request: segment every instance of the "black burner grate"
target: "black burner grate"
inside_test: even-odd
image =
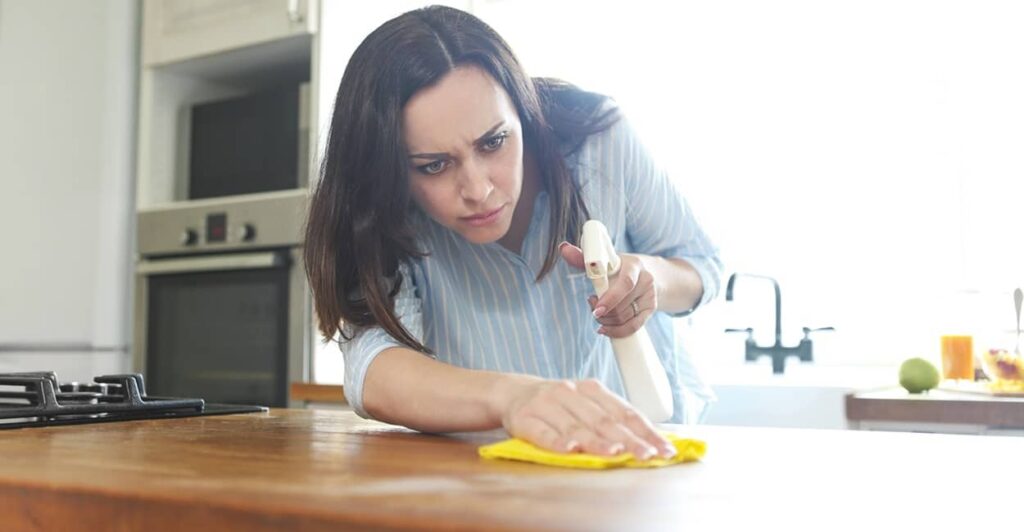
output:
[[[147,396],[142,374],[109,375],[96,377],[93,383],[59,383],[55,372],[29,372],[25,373],[0,373],[0,429],[10,428],[103,422],[168,417],[179,417],[267,411],[266,407],[246,405],[215,405],[205,403],[203,399],[172,398]]]

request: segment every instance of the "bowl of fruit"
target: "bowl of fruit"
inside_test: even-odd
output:
[[[1024,306],[1024,290],[1017,288],[1013,294],[1016,323],[1016,346],[1012,353],[1005,349],[991,349],[981,355],[983,370],[990,380],[989,388],[992,392],[999,393],[1024,394],[1024,358],[1021,354],[1020,346],[1021,342],[1021,324],[1022,306]]]
[[[982,368],[990,380],[989,389],[994,392],[1013,393],[1024,393],[1024,356],[1004,349],[991,349],[982,354]]]

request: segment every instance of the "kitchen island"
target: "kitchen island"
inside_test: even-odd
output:
[[[476,447],[505,437],[497,432],[452,436],[428,435],[358,418],[352,412],[284,409],[267,413],[0,430],[0,527],[4,530],[341,530],[346,529],[631,530],[774,530],[892,530],[903,527],[937,530],[974,525],[1004,510],[1020,525],[1020,501],[1024,499],[1024,449],[1019,438],[828,430],[663,426],[668,430],[707,441],[709,451],[701,462],[648,470],[581,471],[478,458]]]

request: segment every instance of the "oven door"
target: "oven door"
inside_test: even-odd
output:
[[[308,305],[297,248],[286,250],[144,260],[138,263],[136,284],[135,367],[145,375],[148,393],[155,396],[200,397],[209,402],[251,404],[282,407],[288,404],[288,381],[305,379],[309,365],[304,354],[308,343],[305,322]]]

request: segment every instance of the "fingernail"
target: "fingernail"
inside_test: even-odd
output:
[[[663,447],[661,454],[662,458],[667,459],[671,459],[678,453],[674,447]]]
[[[656,449],[652,447],[645,447],[639,455],[639,460],[644,461],[651,459],[656,453]]]
[[[566,448],[566,452],[570,452],[570,453],[578,451],[580,448],[580,443],[574,440],[571,440],[567,443]]]
[[[558,249],[561,250],[564,246],[568,245],[568,243],[567,241],[563,241],[558,245]]]
[[[619,443],[616,443],[609,446],[608,451],[609,454],[616,455],[624,451],[625,448],[623,444]]]
[[[597,333],[601,335],[606,335],[607,333],[606,329],[602,326],[597,329]]]
[[[593,316],[596,318],[599,318],[603,316],[607,311],[606,307],[602,306],[598,306],[600,307],[595,308],[593,312]]]

